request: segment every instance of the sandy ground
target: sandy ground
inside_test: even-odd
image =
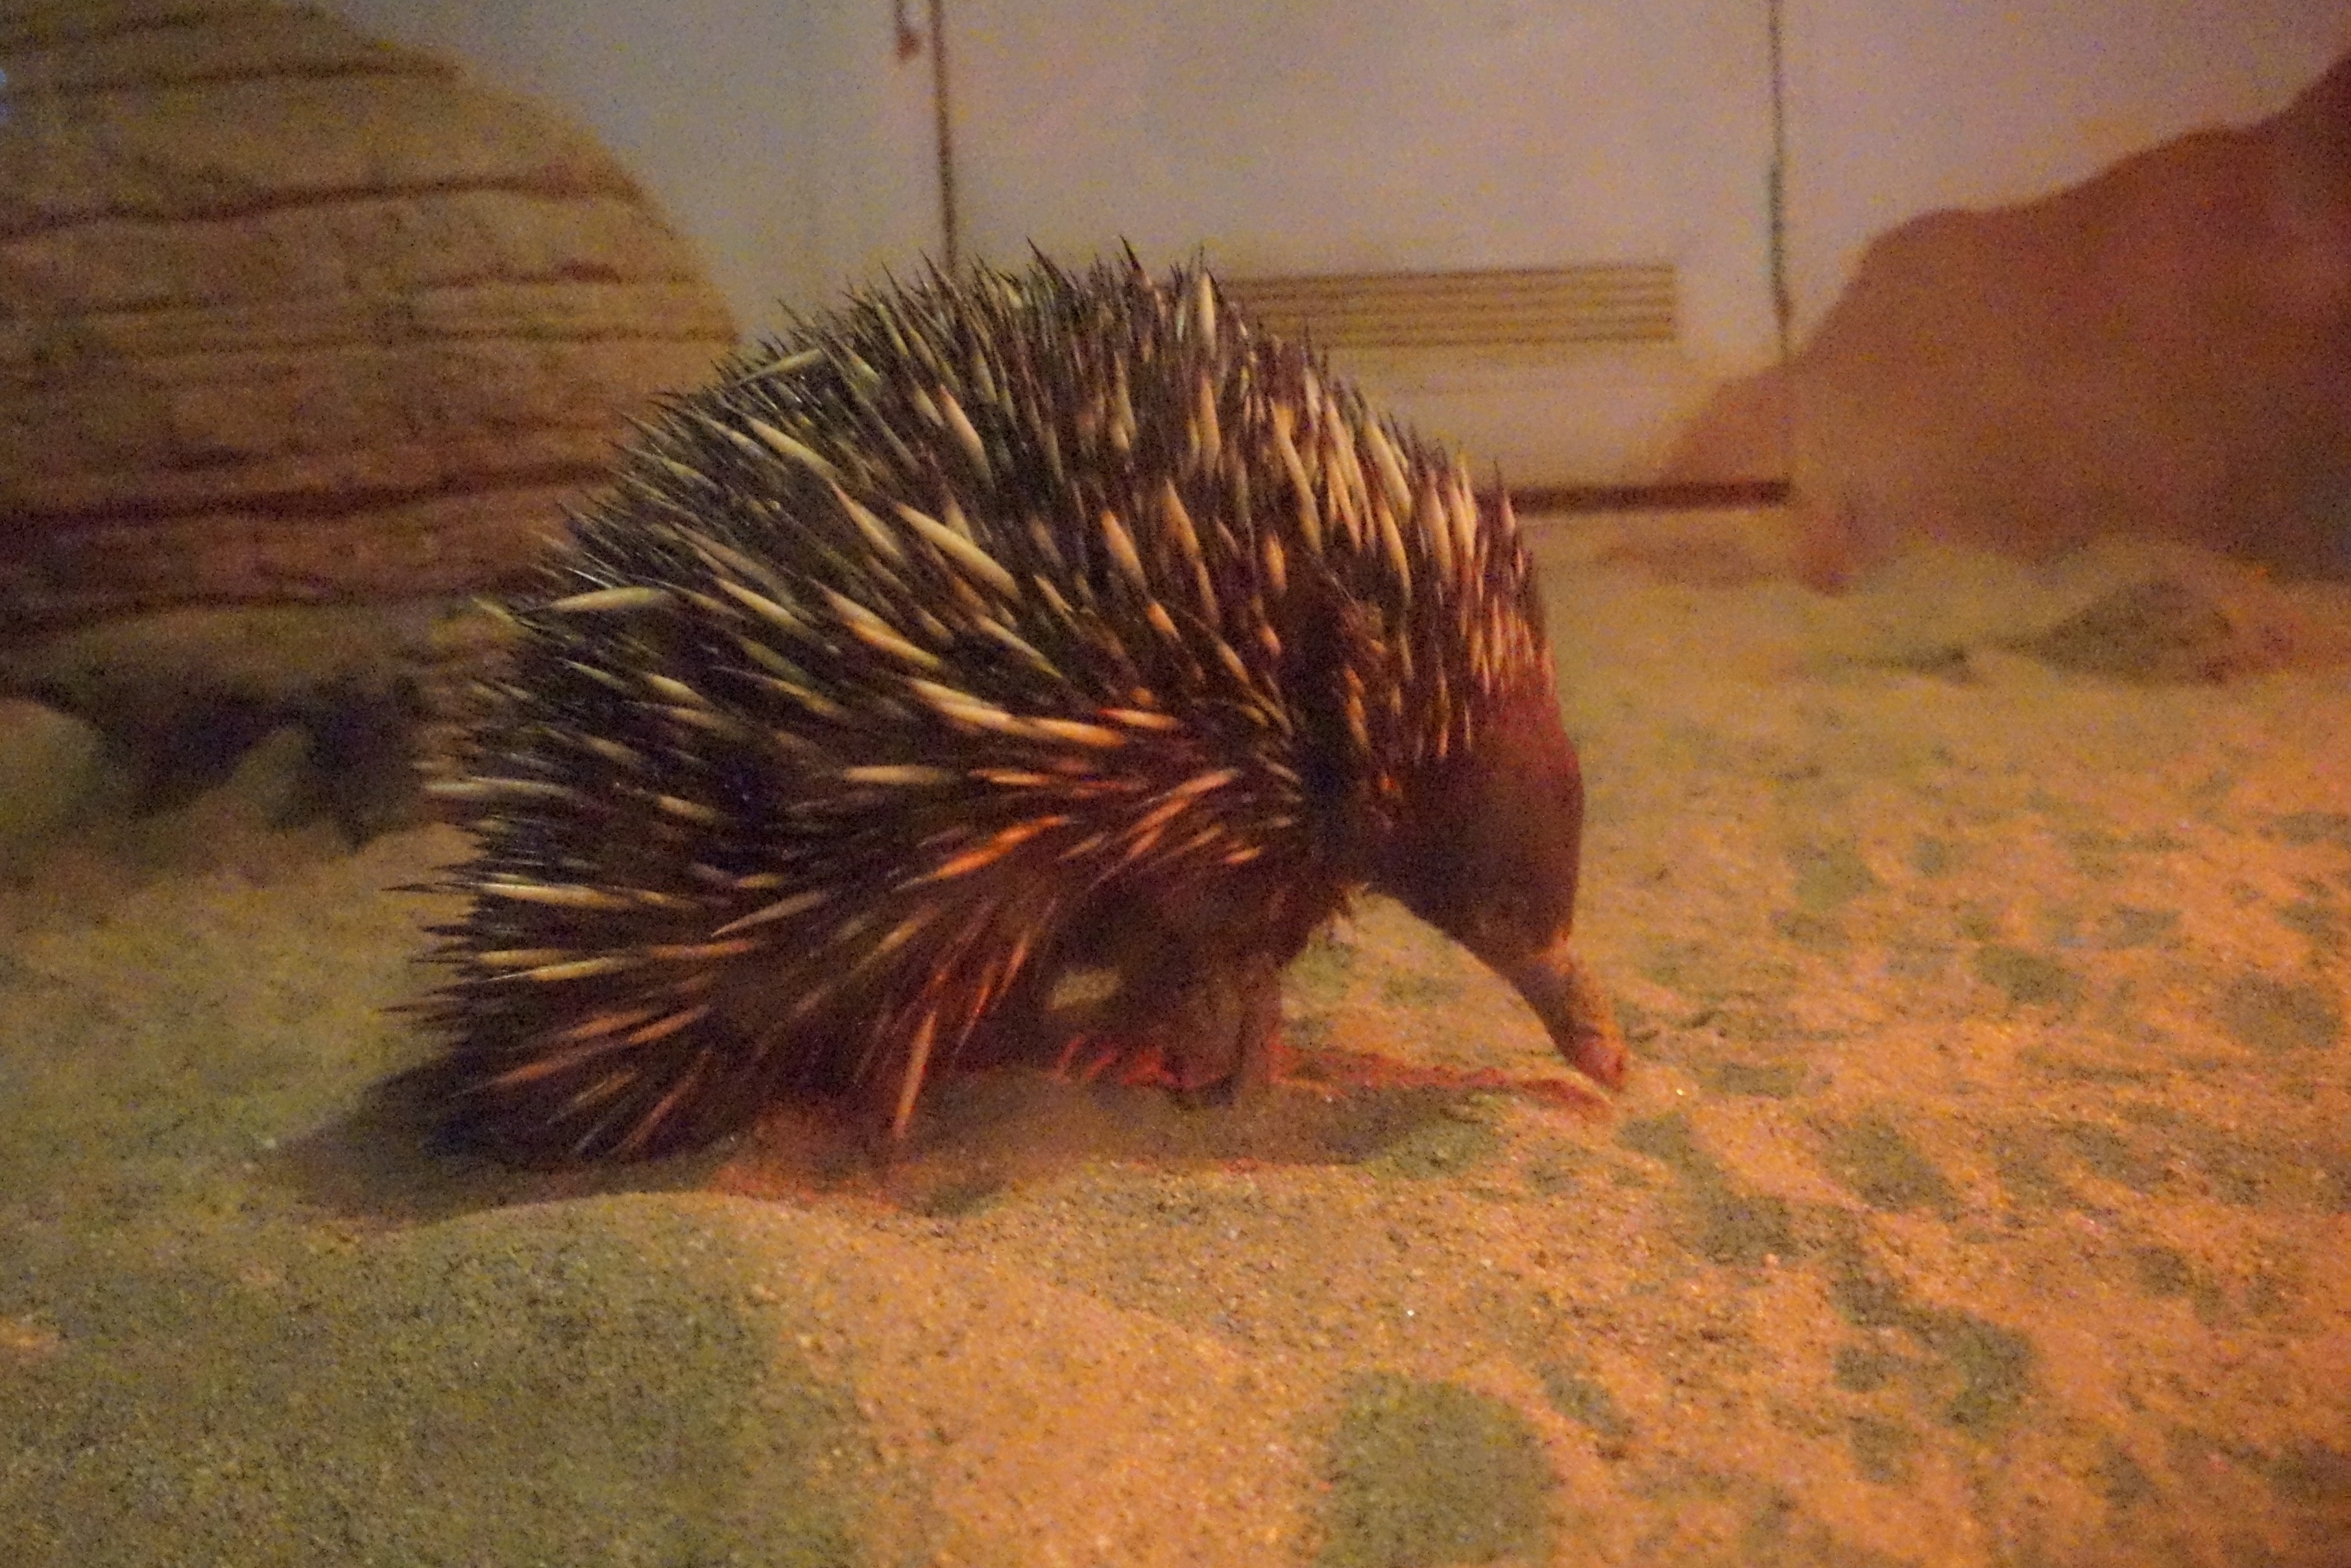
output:
[[[2351,630],[2343,604],[2201,566],[2106,555],[2041,570],[1928,556],[1844,601],[1751,580],[1694,545],[1678,585],[1627,564],[1606,529],[1553,539],[1554,627],[1592,790],[1583,940],[1635,1043],[1633,1082],[1614,1105],[1467,1088],[1290,1083],[1245,1112],[1188,1112],[1155,1094],[1010,1076],[952,1085],[886,1174],[817,1153],[786,1124],[696,1159],[586,1176],[521,1176],[434,1155],[366,1092],[421,1052],[395,1017],[434,900],[388,892],[456,852],[448,830],[412,831],[345,854],[323,833],[268,831],[266,778],[16,869],[0,905],[0,1552],[23,1564],[1175,1564],[2324,1565],[2351,1564],[2351,675],[2309,655]],[[1437,1068],[1557,1077],[1536,1028],[1499,984],[1395,909],[1369,905],[1295,969],[1287,1030],[1308,1074],[1354,1051]],[[2159,569],[2206,596],[2136,623],[2074,613]]]

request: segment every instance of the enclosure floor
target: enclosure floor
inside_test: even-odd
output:
[[[256,826],[235,789],[21,877],[0,904],[0,1556],[26,1564],[517,1563],[1946,1565],[2351,1563],[2351,685],[2341,664],[2163,685],[2067,673],[2003,645],[2120,566],[2024,570],[1947,559],[1837,602],[1771,583],[1668,586],[1569,540],[1552,546],[1552,622],[1591,792],[1581,939],[1635,1042],[1631,1082],[1614,1102],[1360,1079],[1360,1059],[1558,1080],[1538,1029],[1502,986],[1393,907],[1369,904],[1299,964],[1286,1007],[1297,1074],[1249,1109],[1189,1111],[1155,1093],[1008,1075],[947,1085],[887,1171],[823,1153],[788,1122],[695,1159],[584,1176],[516,1176],[430,1154],[364,1092],[423,1049],[382,1007],[417,994],[419,930],[449,905],[393,892],[458,852],[446,829],[394,835],[355,853]]]

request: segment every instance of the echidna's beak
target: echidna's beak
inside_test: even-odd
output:
[[[1542,1021],[1562,1057],[1585,1077],[1610,1090],[1621,1089],[1627,1071],[1627,1050],[1610,1002],[1574,957],[1563,937],[1549,949],[1499,969]]]

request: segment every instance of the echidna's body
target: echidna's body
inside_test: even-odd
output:
[[[1158,285],[1130,264],[1076,277],[1043,266],[869,296],[735,362],[645,432],[517,622],[523,633],[457,790],[479,802],[478,854],[455,881],[475,902],[441,949],[455,976],[433,1006],[453,1045],[433,1071],[457,1127],[526,1159],[640,1155],[717,1135],[786,1094],[849,1096],[901,1130],[926,1076],[949,1063],[1056,1055],[1074,1034],[1106,1031],[1188,1087],[1231,1082],[1262,1070],[1281,969],[1353,890],[1386,889],[1513,978],[1584,1071],[1615,1082],[1620,1050],[1577,1018],[1564,945],[1575,883],[1581,786],[1559,719],[1534,581],[1506,509],[1480,509],[1461,465],[1378,423],[1305,351],[1249,332],[1196,269]],[[1057,983],[1081,969],[1109,970],[1116,992],[1093,1009],[1058,1006]]]

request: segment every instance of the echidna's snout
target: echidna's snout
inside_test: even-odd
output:
[[[1569,949],[1564,937],[1551,947],[1499,969],[1541,1020],[1562,1057],[1585,1077],[1612,1091],[1623,1087],[1628,1067],[1625,1043],[1614,1020],[1613,1009]]]
[[[1627,1071],[1626,1050],[1607,998],[1584,971],[1569,946],[1580,873],[1583,791],[1579,761],[1550,690],[1539,687],[1503,706],[1485,732],[1481,749],[1433,774],[1397,826],[1374,882],[1510,982],[1539,1017],[1563,1059],[1592,1082],[1611,1089],[1622,1087]]]

